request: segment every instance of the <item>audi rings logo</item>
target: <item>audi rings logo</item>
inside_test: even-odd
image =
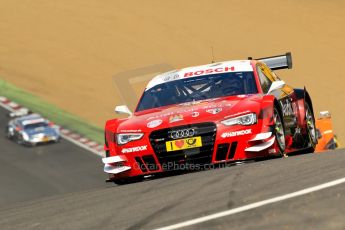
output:
[[[194,136],[195,132],[195,129],[191,128],[187,129],[177,130],[175,130],[171,132],[170,137],[173,139],[185,138]]]

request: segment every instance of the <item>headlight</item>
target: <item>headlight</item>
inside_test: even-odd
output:
[[[228,119],[221,121],[221,123],[227,126],[238,125],[251,125],[256,123],[257,122],[257,118],[255,113],[252,113],[248,114],[240,116],[233,118]]]
[[[117,144],[122,145],[127,143],[131,141],[138,140],[142,138],[144,134],[142,133],[126,133],[124,134],[117,134],[116,136]]]

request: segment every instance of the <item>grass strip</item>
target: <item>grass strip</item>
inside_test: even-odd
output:
[[[0,96],[3,96],[29,109],[34,112],[42,115],[57,124],[65,128],[67,128],[81,134],[90,139],[99,143],[103,143],[103,129],[94,125],[93,125],[86,121],[57,107],[30,93],[23,90],[4,80],[0,79]]]

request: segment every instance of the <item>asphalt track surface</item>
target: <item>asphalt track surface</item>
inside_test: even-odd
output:
[[[56,144],[49,144],[32,148],[21,146],[9,140],[5,136],[5,128],[9,118],[6,116],[8,112],[0,107],[0,208],[19,202],[55,195],[79,191],[102,186],[106,177],[102,171],[102,164],[99,157],[65,140],[61,140],[61,142]]]
[[[97,170],[101,171],[97,162],[93,157],[85,159],[84,168],[77,175],[94,170],[95,175],[81,179],[81,184],[74,183],[67,178],[60,178],[59,183],[63,192],[55,192],[53,196],[46,194],[41,198],[17,203],[0,208],[0,229],[153,229],[171,225],[196,218],[232,209],[264,200],[283,195],[345,177],[345,150],[341,150],[318,154],[308,154],[231,166],[210,170],[147,180],[143,182],[119,186],[111,184],[103,184],[102,180],[92,182],[100,177]],[[187,227],[186,229],[345,229],[345,183],[335,186],[271,204]],[[75,165],[74,159],[80,162],[84,156],[80,152],[72,161],[67,161],[67,165]],[[34,182],[38,189],[43,189],[48,181],[44,180]],[[10,168],[1,172],[1,194],[3,189],[4,174],[8,176]],[[29,174],[27,180],[33,182],[37,175]],[[78,148],[71,145],[66,147],[70,151]],[[54,170],[47,170],[45,174],[54,174]],[[16,149],[15,144],[7,149]],[[33,153],[30,158],[37,156]],[[16,189],[13,187],[4,190]],[[74,192],[67,193],[69,189]],[[17,167],[26,166],[22,164]]]

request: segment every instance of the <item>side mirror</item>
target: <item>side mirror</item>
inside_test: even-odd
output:
[[[271,84],[270,88],[267,93],[268,94],[275,90],[283,87],[286,83],[283,81],[275,81]]]
[[[120,114],[129,114],[127,115],[132,116],[133,113],[131,112],[129,108],[125,105],[119,105],[121,106],[116,106],[115,109],[115,113]]]

